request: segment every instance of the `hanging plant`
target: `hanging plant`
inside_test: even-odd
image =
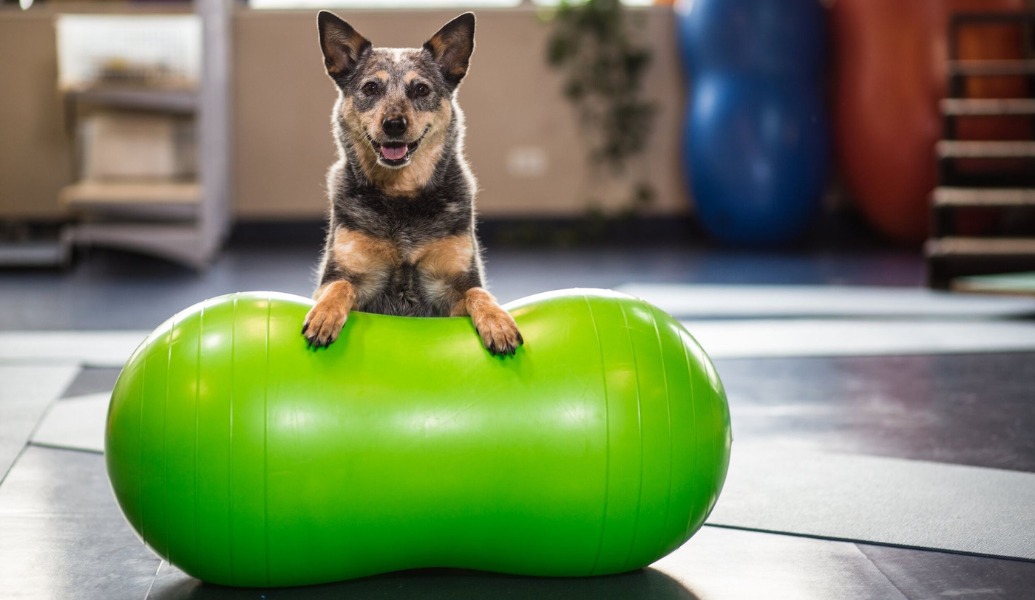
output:
[[[643,23],[634,21],[620,0],[589,0],[576,2],[562,0],[551,15],[553,29],[548,39],[547,58],[550,65],[563,74],[563,93],[576,109],[580,131],[586,144],[589,162],[598,175],[606,173],[624,175],[631,170],[630,163],[642,153],[651,135],[656,106],[643,98],[643,78],[652,58],[651,51],[635,39],[634,27]],[[634,182],[623,213],[632,216],[651,203],[655,196],[653,187],[642,177],[637,179],[634,173]]]

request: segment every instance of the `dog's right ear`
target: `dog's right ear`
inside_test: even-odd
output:
[[[331,78],[337,80],[350,74],[364,55],[372,48],[371,42],[366,39],[347,23],[332,13],[325,11],[320,11],[318,17],[318,23],[320,43],[327,72]]]

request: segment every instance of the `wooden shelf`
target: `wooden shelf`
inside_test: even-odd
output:
[[[928,258],[969,257],[1035,257],[1035,238],[982,238],[960,237],[945,237],[928,240],[924,249]]]
[[[1022,207],[1035,206],[1035,189],[1029,188],[972,188],[940,187],[935,189],[932,195],[932,205],[937,208],[946,207]]]
[[[957,77],[1014,76],[1035,75],[1035,60],[958,60],[948,62],[949,76]]]
[[[974,293],[1008,295],[1035,296],[1035,271],[963,277],[953,280],[951,288],[955,291]]]
[[[170,219],[192,219],[197,217],[202,197],[201,186],[195,182],[92,182],[86,181],[67,186],[62,190],[60,198],[61,202],[75,211]]]
[[[87,88],[66,90],[67,101],[81,105],[90,105],[146,111],[154,111],[189,114],[198,110],[199,96],[196,89],[129,86],[113,86],[94,86]]]
[[[966,158],[971,159],[1033,158],[1035,158],[1035,141],[968,141],[942,140],[937,142],[935,150],[938,157],[944,159]]]
[[[1035,99],[1023,98],[995,99],[947,98],[940,101],[939,107],[942,114],[948,116],[1020,116],[1035,115]]]
[[[986,11],[982,12],[964,11],[956,12],[951,15],[950,28],[954,30],[966,25],[1011,24],[1023,24],[1028,22],[1035,21],[1035,12],[1021,10],[1004,12],[994,11]]]

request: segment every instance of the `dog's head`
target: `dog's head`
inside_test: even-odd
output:
[[[318,15],[319,36],[327,73],[342,92],[338,110],[353,149],[367,169],[385,168],[398,171],[416,162],[435,164],[446,141],[455,110],[453,99],[458,86],[466,74],[474,47],[474,14],[466,13],[446,24],[421,47],[404,49],[376,48],[346,22],[329,12],[323,11]]]

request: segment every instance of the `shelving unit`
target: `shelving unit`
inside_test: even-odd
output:
[[[154,255],[203,270],[210,263],[224,242],[230,221],[230,102],[231,0],[195,0],[194,9],[201,21],[202,54],[200,82],[196,89],[177,87],[169,89],[121,85],[96,85],[65,90],[66,121],[74,134],[78,117],[85,110],[121,111],[191,117],[195,128],[197,144],[197,177],[190,180],[146,180],[80,181],[65,187],[60,199],[78,219],[64,230],[63,240],[71,246],[105,246]]]
[[[929,286],[940,289],[970,289],[970,284],[954,280],[965,276],[1007,273],[1035,270],[1035,132],[1035,62],[1035,12],[957,14],[950,21],[948,79],[950,97],[942,100],[939,105],[943,120],[944,139],[937,143],[935,152],[939,167],[939,186],[931,193],[932,233],[925,247]],[[960,60],[958,41],[965,28],[991,25],[1014,25],[1022,30],[1025,55],[1015,60]],[[958,123],[961,118],[979,119],[1004,117],[1029,119],[1029,140],[958,140]],[[1024,98],[965,98],[965,81],[981,77],[1023,77],[1028,96]],[[1007,229],[998,224],[972,228],[978,231],[961,231],[959,216],[968,212],[990,214],[995,222],[1012,221]],[[980,170],[963,168],[964,163],[984,165]]]

